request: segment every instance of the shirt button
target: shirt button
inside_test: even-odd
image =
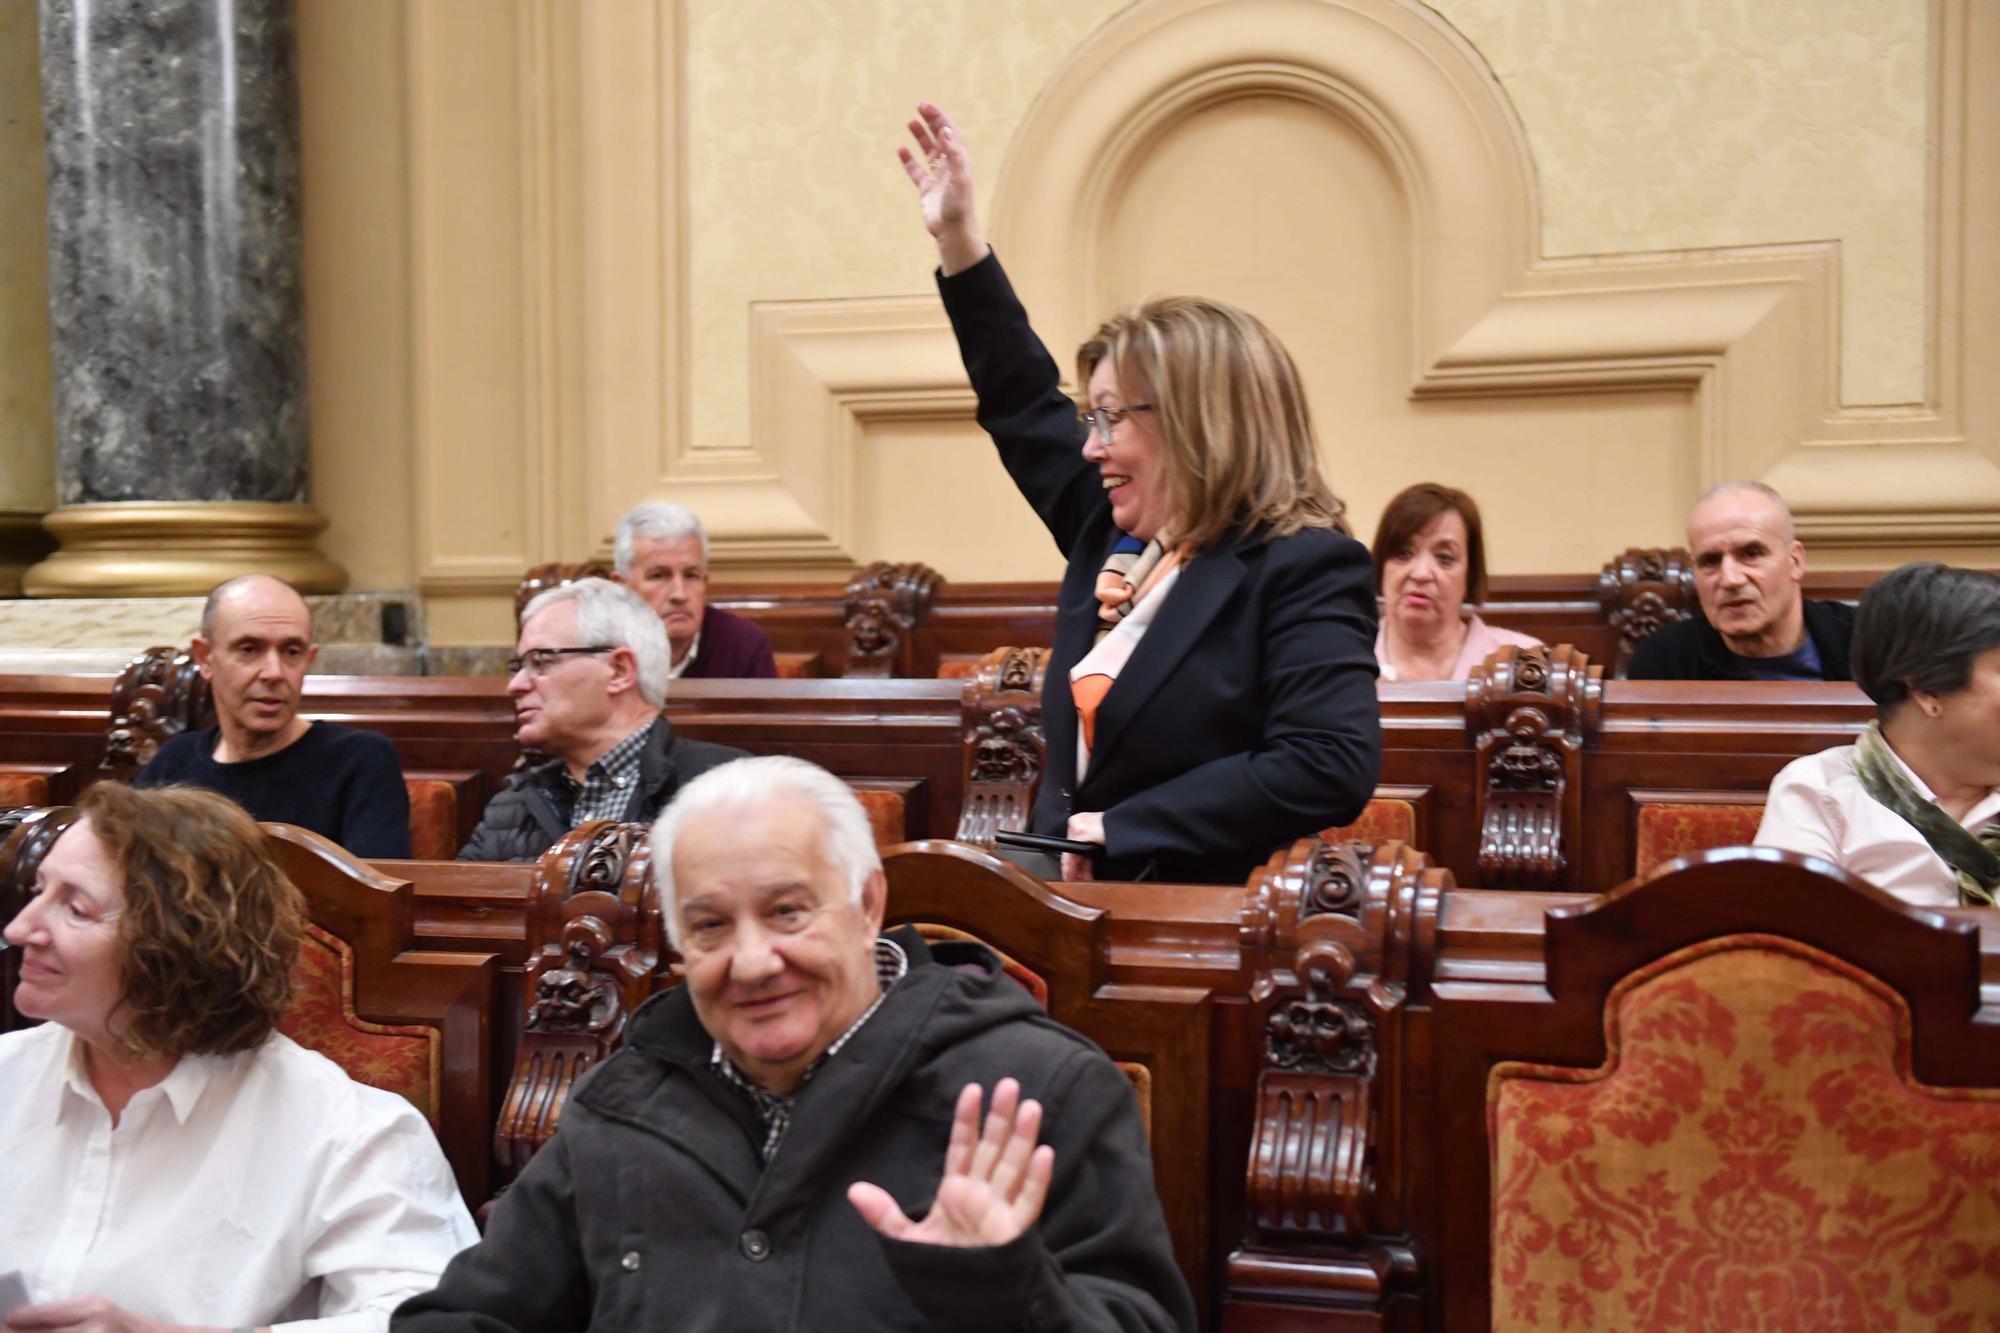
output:
[[[740,1247],[743,1254],[754,1262],[761,1262],[769,1257],[771,1250],[769,1238],[762,1230],[753,1228],[744,1232],[740,1238]]]
[[[628,1272],[637,1272],[641,1266],[641,1257],[638,1251],[628,1251],[621,1257],[621,1267]]]
[[[1031,1302],[1027,1313],[1029,1329],[1042,1330],[1051,1328],[1055,1321],[1052,1304],[1046,1295],[1038,1296]]]

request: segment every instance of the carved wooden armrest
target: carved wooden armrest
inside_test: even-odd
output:
[[[114,685],[102,769],[141,767],[152,759],[162,744],[184,731],[208,726],[215,720],[209,683],[186,650],[169,646],[152,647],[125,668]]]
[[[1582,761],[1586,735],[1598,728],[1602,707],[1602,670],[1571,645],[1502,648],[1489,657],[1468,681],[1466,707],[1476,755],[1476,799],[1480,822],[1478,869],[1480,887],[1552,890],[1567,887],[1569,874],[1579,861],[1582,799]]]
[[[927,619],[937,588],[945,581],[937,571],[919,562],[905,563],[874,562],[861,570],[847,583],[843,619],[848,638],[844,677],[884,678],[910,674],[908,657],[911,633]]]
[[[1605,621],[1617,635],[1617,652],[1612,666],[1614,677],[1621,677],[1638,642],[1661,627],[1700,614],[1689,552],[1683,548],[1629,548],[1606,563],[1598,578],[1598,594]]]
[[[646,825],[593,820],[567,833],[541,859],[526,915],[528,962],[524,972],[524,1026],[495,1134],[495,1153],[504,1178],[513,1179],[556,1131],[565,1100],[576,1079],[619,1047],[631,1013],[651,994],[664,951],[663,921],[650,875]]]
[[[1002,647],[985,655],[964,688],[964,796],[956,839],[991,847],[996,831],[1025,829],[1045,760],[1045,740],[1041,714],[1043,685],[1050,649]]]

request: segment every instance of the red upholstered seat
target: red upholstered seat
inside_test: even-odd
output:
[[[1901,996],[1866,973],[1810,946],[1773,935],[1732,935],[1681,949],[1625,977],[1608,995],[1607,1060],[1596,1070],[1502,1061],[1488,1078],[1494,1329],[1971,1329],[1971,1312],[2000,1313],[2000,1090],[1932,1088],[1911,1076],[1911,1015]]]
[[[1759,801],[1736,804],[1708,803],[1645,803],[1638,806],[1634,873],[1643,874],[1671,861],[1708,849],[1752,844],[1763,815],[1763,803]]]
[[[1319,836],[1325,841],[1336,842],[1354,840],[1376,844],[1392,841],[1415,843],[1417,834],[1415,805],[1409,800],[1377,797],[1371,800],[1357,818],[1347,825],[1323,830]]]
[[[1007,975],[1023,986],[1044,1009],[1048,1004],[1048,988],[1043,978],[1016,960],[994,948]],[[928,942],[949,941],[967,941],[979,943],[990,949],[993,945],[967,932],[942,924],[923,922],[916,925],[918,931]]]
[[[420,1025],[383,1025],[360,1018],[353,1007],[354,959],[346,943],[316,925],[308,924],[295,970],[293,1004],[279,1028],[286,1036],[334,1061],[357,1081],[405,1096],[437,1128],[440,1122],[441,1037],[437,1029]]]
[[[904,800],[902,792],[880,789],[857,788],[853,790],[867,814],[877,847],[885,847],[908,840]]]
[[[39,773],[15,772],[0,772],[0,808],[48,805],[48,780],[46,775]]]
[[[774,652],[774,661],[780,679],[800,679],[821,678],[828,675],[821,655],[817,652]]]
[[[456,789],[451,782],[434,779],[405,779],[410,809],[409,821],[412,858],[426,860],[451,860],[461,844],[458,833]]]

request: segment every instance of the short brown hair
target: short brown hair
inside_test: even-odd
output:
[[[111,781],[88,788],[78,807],[119,871],[124,907],[118,923],[124,952],[121,968],[122,1041],[135,1055],[151,1057],[233,1053],[255,1048],[271,1034],[288,1008],[305,915],[301,894],[267,852],[264,833],[242,808],[216,793],[188,787],[140,791]]]
[[[1384,563],[1412,549],[1418,534],[1440,514],[1449,511],[1459,513],[1467,532],[1467,600],[1475,604],[1484,603],[1487,593],[1487,571],[1483,543],[1483,527],[1477,504],[1467,492],[1437,483],[1424,482],[1408,486],[1390,500],[1379,520],[1371,553],[1375,564],[1376,593],[1381,593]]]
[[[1191,296],[1151,300],[1105,322],[1078,351],[1079,379],[1085,383],[1100,362],[1109,359],[1128,391],[1140,390],[1152,401],[1164,449],[1168,482],[1166,531],[1173,540],[1202,549],[1233,530],[1266,527],[1271,537],[1287,537],[1310,527],[1346,531],[1341,505],[1322,474],[1307,402],[1295,365],[1280,341],[1253,315],[1218,301]]]

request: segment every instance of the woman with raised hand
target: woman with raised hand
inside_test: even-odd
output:
[[[1855,681],[1878,706],[1878,717],[1855,742],[1793,761],[1773,781],[1756,842],[1825,858],[1916,905],[1994,905],[2000,890],[2000,575],[1924,561],[1897,568],[1873,584],[1863,596],[1856,616],[1851,658]]]
[[[224,796],[187,787],[141,791],[107,782],[85,792],[79,819],[59,836],[38,867],[33,894],[4,931],[21,956],[15,1008],[44,1025],[0,1036],[0,1163],[0,1277],[19,1272],[30,1303],[6,1316],[9,1333],[157,1333],[172,1328],[295,1328],[316,1333],[378,1333],[402,1299],[432,1289],[450,1258],[478,1237],[430,1126],[404,1098],[354,1082],[337,1066],[278,1033],[305,924],[302,898],[267,852],[262,829]]]
[[[1375,650],[1383,681],[1464,680],[1491,654],[1504,646],[1541,646],[1531,635],[1488,625],[1479,615],[1465,611],[1467,600],[1484,601],[1487,577],[1481,517],[1476,502],[1462,490],[1427,481],[1407,487],[1389,501],[1377,526],[1372,553],[1382,610]]]
[[[1255,317],[1218,301],[1186,296],[1147,301],[1107,320],[1077,353],[1082,408],[1062,391],[1059,374],[980,232],[970,158],[959,130],[939,107],[925,102],[909,125],[917,147],[900,152],[938,251],[940,290],[978,400],[978,418],[1067,561],[1043,703],[1047,757],[1030,822],[1031,830],[1102,846],[1094,858],[1064,856],[1066,877],[1239,883],[1277,847],[1354,818],[1370,797],[1380,765],[1380,721],[1374,686],[1374,600],[1368,552],[1344,532],[1340,503],[1322,476],[1302,383],[1287,351]]]

